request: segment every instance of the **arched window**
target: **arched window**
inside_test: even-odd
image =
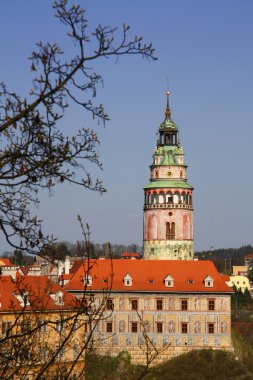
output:
[[[174,203],[173,202],[173,194],[170,192],[166,194],[167,203],[170,204]]]
[[[174,240],[175,238],[175,224],[174,222],[170,223],[171,222],[166,222],[166,239],[169,240]]]
[[[167,222],[166,225],[166,239],[169,240],[170,240],[170,233],[171,229],[170,226],[170,222]]]
[[[170,239],[173,240],[175,239],[175,224],[173,221],[171,224],[171,235]]]

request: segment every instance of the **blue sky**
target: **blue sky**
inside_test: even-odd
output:
[[[252,193],[253,184],[252,165],[253,118],[252,114],[253,62],[253,2],[249,0],[156,0],[92,0],[79,1],[87,10],[90,31],[99,23],[106,25],[122,25],[123,21],[131,26],[130,35],[143,35],[146,42],[153,42],[159,61],[149,62],[139,57],[122,57],[116,65],[115,60],[97,62],[96,69],[104,77],[104,86],[98,89],[97,103],[102,102],[111,118],[105,129],[81,110],[74,107],[67,112],[63,127],[70,134],[79,127],[88,126],[98,130],[101,142],[99,149],[104,168],[103,172],[93,171],[103,179],[108,192],[102,196],[71,186],[56,187],[51,198],[46,191],[41,194],[41,206],[37,212],[44,220],[44,231],[55,235],[60,240],[76,241],[82,237],[76,218],[78,213],[91,225],[92,239],[97,242],[128,243],[142,243],[143,187],[149,180],[149,168],[155,143],[157,129],[164,118],[166,84],[168,79],[171,92],[172,117],[180,129],[180,138],[186,155],[189,182],[194,186],[194,221],[196,250],[223,247],[236,247],[246,244],[253,244],[252,223],[253,200]],[[66,31],[53,16],[49,1],[35,0],[2,0],[0,7],[0,43],[1,49],[0,80],[5,82],[9,88],[25,95],[28,91],[31,79],[30,64],[27,60],[37,41],[57,41],[68,53],[72,48],[66,37]],[[1,251],[8,248],[1,236]]]

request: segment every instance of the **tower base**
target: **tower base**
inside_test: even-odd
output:
[[[144,241],[144,253],[143,258],[149,260],[193,260],[194,254],[194,245],[193,241],[184,241],[153,240],[149,241]]]

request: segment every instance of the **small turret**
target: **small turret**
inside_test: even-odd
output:
[[[159,135],[158,146],[170,146],[177,145],[179,144],[178,133],[178,129],[176,124],[172,121],[171,116],[171,112],[169,104],[169,98],[170,92],[168,91],[166,92],[167,98],[167,105],[165,113],[165,118],[159,128]]]

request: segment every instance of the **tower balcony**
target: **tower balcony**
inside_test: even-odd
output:
[[[145,204],[144,206],[144,210],[153,209],[193,209],[193,205],[191,204],[182,204],[164,203],[158,203],[154,204]]]

